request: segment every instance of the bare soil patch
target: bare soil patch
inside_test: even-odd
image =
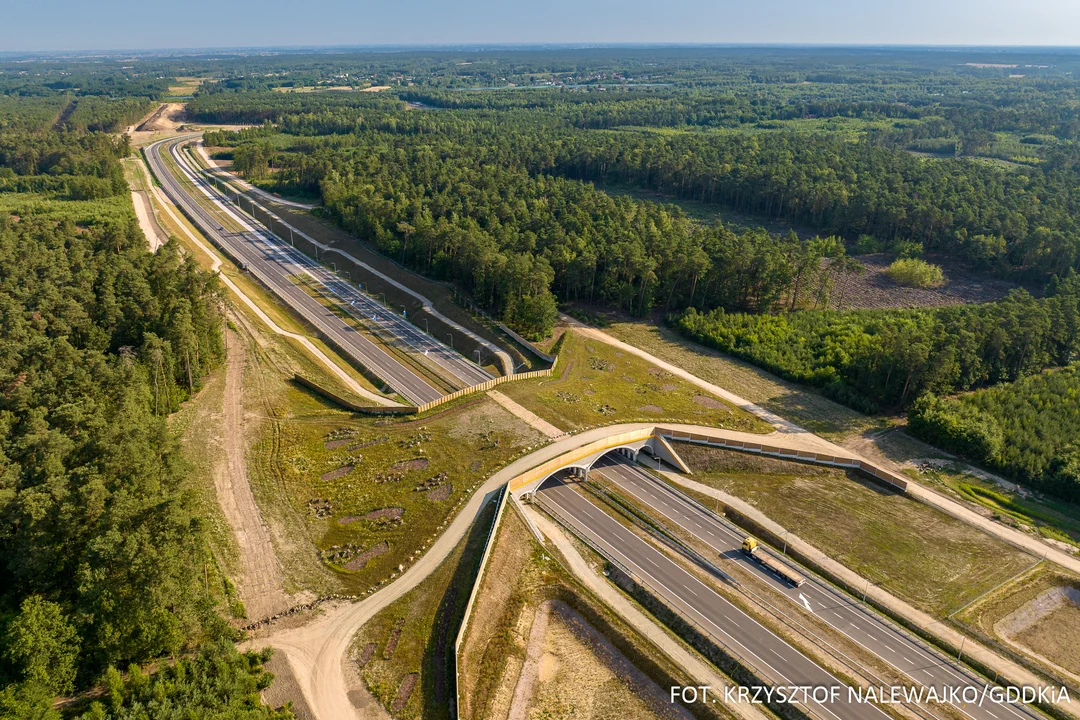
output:
[[[428,493],[428,498],[433,501],[438,502],[442,502],[450,498],[453,491],[453,483],[447,482]]]
[[[235,579],[249,619],[260,619],[289,608],[295,599],[286,594],[284,579],[271,533],[251,489],[246,454],[249,442],[245,435],[246,417],[243,404],[245,367],[249,358],[244,340],[230,332],[222,412],[216,419],[219,423],[224,454],[214,465],[214,480],[218,501],[233,532],[240,554],[240,571]]]
[[[391,518],[396,519],[402,517],[405,513],[404,508],[398,507],[387,507],[374,510],[363,515],[360,519],[367,520],[376,520],[382,518]]]
[[[658,414],[663,412],[663,408],[657,405],[649,404],[650,405],[645,405],[638,408],[639,411],[650,414]]]
[[[346,570],[357,571],[363,569],[369,561],[388,552],[389,550],[389,545],[385,540],[375,545],[354,557],[345,566]]]
[[[376,643],[367,643],[362,649],[357,658],[357,663],[360,668],[363,668],[374,656],[377,647]]]
[[[391,711],[398,712],[404,709],[419,679],[419,673],[411,673],[405,676],[391,705]]]
[[[632,663],[582,616],[562,601],[550,601],[550,619],[542,623],[539,611],[531,633],[527,659],[519,680],[510,716],[512,720],[534,717],[557,717],[566,714],[568,708],[582,711],[584,717],[603,718],[677,718],[688,720],[692,717],[683,707],[671,704],[661,687]],[[533,686],[535,692],[525,695],[528,689],[523,683]],[[540,647],[533,647],[538,638]]]
[[[390,633],[383,655],[383,660],[388,660],[392,658],[397,649],[405,624],[405,618],[399,618],[395,623]]]
[[[1004,297],[1019,285],[998,279],[979,276],[965,270],[960,266],[938,258],[933,259],[934,263],[943,266],[947,279],[946,285],[936,288],[921,288],[902,286],[884,273],[894,258],[886,254],[875,254],[856,257],[866,268],[865,274],[835,276],[835,285],[830,298],[830,307],[846,309],[873,309],[931,307],[970,303],[990,302]]]
[[[724,404],[712,397],[701,395],[697,395],[692,398],[692,400],[695,404],[712,409],[721,409],[725,407]]]
[[[405,461],[399,461],[390,466],[391,471],[400,472],[407,472],[415,470],[422,470],[428,467],[430,461],[425,458],[415,458]]]
[[[1080,606],[1078,602],[1080,591],[1075,596],[1064,600],[1025,629],[1011,637],[1015,642],[1044,657],[1076,677],[1080,675]]]
[[[1004,643],[1016,651],[1028,656],[1062,680],[1080,682],[1080,577],[1043,564],[1031,572],[1004,586],[961,613],[957,618],[972,627],[976,633]]]
[[[137,132],[149,132],[172,131],[177,130],[184,122],[185,105],[181,103],[165,103],[152,115],[137,128]]]
[[[339,439],[325,442],[324,445],[325,449],[330,450],[336,449],[347,445],[352,442],[352,438],[343,438]]]
[[[274,680],[261,694],[262,701],[273,708],[279,708],[290,702],[292,703],[292,711],[296,720],[316,720],[310,708],[288,661],[285,654],[277,651],[263,667],[274,675]]]
[[[327,482],[343,477],[348,474],[354,469],[354,465],[346,465],[332,471],[325,473],[320,476],[320,481]]]

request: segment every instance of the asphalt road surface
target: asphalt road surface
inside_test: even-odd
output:
[[[706,632],[739,655],[772,686],[798,686],[839,688],[837,699],[816,702],[812,699],[801,707],[814,716],[827,720],[885,720],[888,716],[875,705],[854,702],[849,697],[846,685],[716,592],[689,572],[603,511],[565,482],[561,475],[548,479],[536,492],[543,504],[554,507],[561,518],[612,558],[648,583],[651,590]]]
[[[415,359],[457,388],[470,386],[490,380],[493,376],[481,367],[400,316],[303,253],[294,248],[282,238],[240,213],[229,213],[258,233],[262,241],[269,246],[271,258],[291,264],[302,269],[305,275],[316,281],[322,291],[334,297],[340,306],[383,340],[403,352],[412,354]],[[202,189],[212,201],[220,207],[226,198],[219,195],[217,185],[205,182],[201,168],[181,154],[175,145],[170,151],[186,175]]]
[[[786,595],[792,603],[803,607],[910,679],[912,684],[938,688],[972,686],[982,691],[987,681],[896,627],[892,623],[801,567],[797,568],[807,581],[797,589],[740,552],[746,533],[692,502],[669,485],[645,470],[616,456],[606,456],[592,468],[639,502],[666,518],[711,547],[726,562],[736,562],[760,576],[776,590]],[[961,713],[977,720],[1015,720],[1044,717],[1039,713],[1023,705],[987,704],[955,705]],[[791,564],[789,560],[772,553],[779,560]]]
[[[167,195],[195,221],[201,232],[218,245],[225,248],[263,283],[340,348],[410,401],[419,404],[440,398],[443,394],[414,371],[404,365],[293,283],[289,276],[309,273],[313,261],[249,222],[244,217],[224,203],[210,190],[206,181],[193,174],[174,146],[188,139],[162,141],[148,147],[146,153],[150,166]],[[244,231],[235,233],[224,229],[220,221],[188,194],[188,190],[170,173],[160,154],[167,150],[191,182],[212,201],[219,205]],[[380,305],[383,314],[391,314]]]

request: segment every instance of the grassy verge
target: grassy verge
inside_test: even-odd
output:
[[[720,450],[681,445],[678,450],[695,471],[694,479],[743,499],[820,550],[905,601],[935,616],[948,615],[997,585],[1019,574],[1035,561],[1031,556],[954,518],[862,478],[852,471],[816,467]]]
[[[1060,669],[1072,674],[1071,684],[1075,687],[1080,676],[1080,608],[1075,601],[1054,602],[1048,597],[1063,589],[1070,589],[1074,593],[1080,592],[1080,577],[1047,564],[1041,566],[988,595],[952,618],[966,629],[990,644],[1013,654],[1020,653],[1052,675],[1061,675]]]
[[[376,615],[364,625],[357,637],[357,653],[363,658],[363,648],[373,644],[374,653],[361,667],[362,677],[376,699],[396,718],[450,718],[450,701],[454,691],[453,664],[453,647],[494,516],[496,503],[489,503],[466,536],[442,565],[418,587]],[[406,696],[402,687],[414,673],[418,676],[411,693]]]
[[[764,408],[832,440],[837,440],[886,424],[883,419],[864,415],[832,401],[820,394],[780,379],[765,371],[685,339],[670,329],[654,323],[618,321],[605,328],[606,333],[649,352],[661,359],[681,367],[702,379],[724,388]]]
[[[770,432],[772,428],[752,415],[721,400],[705,394],[700,389],[636,356],[619,351],[611,345],[582,336],[570,329],[561,349],[559,363],[553,377],[506,384],[500,390],[557,427],[567,430],[632,421],[679,421],[752,432]]]
[[[1077,505],[1014,486],[1009,490],[999,484],[964,471],[960,467],[947,466],[940,468],[927,468],[918,473],[918,480],[927,484],[942,487],[959,498],[978,505],[991,511],[993,519],[1016,529],[1080,548],[1080,509]]]

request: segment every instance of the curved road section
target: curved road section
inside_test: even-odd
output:
[[[317,281],[325,291],[334,296],[342,308],[388,343],[402,351],[413,355],[416,360],[429,367],[457,388],[480,384],[494,377],[480,366],[378,302],[292,246],[293,236],[298,235],[326,253],[335,253],[343,256],[422,301],[429,313],[435,313],[428,300],[406,286],[384,275],[335,248],[329,248],[285,222],[262,206],[257,206],[270,217],[270,229],[263,225],[257,225],[260,231],[275,241],[275,252],[288,254],[290,261],[301,265],[309,277]],[[201,182],[206,177],[222,181],[222,173],[200,168],[198,161],[190,162],[179,153],[181,142],[170,151],[178,160],[189,177],[198,179],[200,186],[210,193],[212,199],[233,202],[242,210],[240,195],[230,196],[227,191],[221,196],[217,185]],[[285,242],[281,226],[288,230],[289,242]],[[279,233],[273,233],[273,220],[279,223]],[[252,214],[257,204],[247,197]],[[458,327],[459,331],[472,335],[467,329]],[[252,225],[257,223],[245,217],[245,221]]]
[[[268,287],[300,315],[357,362],[376,375],[402,396],[419,405],[442,397],[442,393],[409,368],[402,364],[295,284],[290,278],[307,274],[312,261],[263,230],[253,226],[226,204],[219,202],[205,181],[185,170],[185,164],[176,151],[176,145],[191,138],[179,138],[159,142],[146,147],[146,156],[152,170],[168,196],[199,228],[204,235]],[[190,195],[182,183],[169,170],[161,156],[163,150],[173,154],[174,161],[192,184],[227,214],[232,222],[243,228],[241,232],[229,232],[212,214]]]

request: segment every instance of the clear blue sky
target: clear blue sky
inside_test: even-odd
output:
[[[1080,0],[532,0],[526,3],[509,0],[250,0],[183,0],[176,2],[122,0],[8,0],[0,24],[0,51],[264,46],[477,43],[751,43],[1080,45]]]

